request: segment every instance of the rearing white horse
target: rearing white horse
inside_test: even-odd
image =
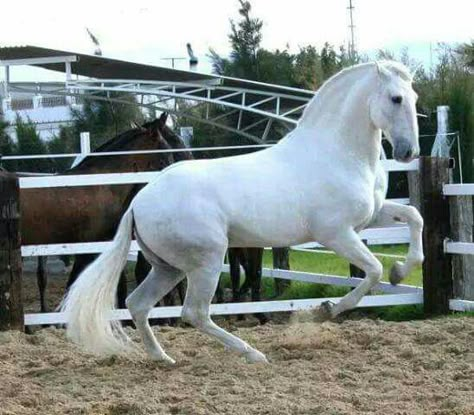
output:
[[[173,362],[160,346],[150,328],[147,317],[153,305],[186,276],[188,285],[182,316],[184,320],[221,341],[225,346],[243,355],[251,362],[266,361],[265,356],[240,339],[217,326],[210,318],[209,307],[217,285],[227,247],[279,247],[318,241],[366,272],[365,280],[337,304],[325,304],[323,309],[333,317],[355,306],[382,277],[382,265],[361,241],[357,233],[371,223],[407,222],[411,232],[411,241],[406,263],[396,263],[391,273],[391,281],[396,283],[423,260],[421,236],[423,221],[415,208],[385,201],[387,182],[380,160],[382,130],[392,144],[395,159],[407,163],[419,154],[418,131],[415,105],[417,96],[412,87],[412,79],[406,67],[390,61],[358,65],[340,72],[325,83],[308,105],[297,127],[276,145],[260,152],[228,158],[181,162],[163,171],[156,180],[139,192],[123,217],[111,247],[84,271],[70,290],[62,309],[67,313],[69,337],[94,352],[114,352],[129,342],[119,323],[107,320],[107,314],[114,306],[119,275],[126,262],[133,231],[152,269],[146,279],[127,299],[127,304],[148,353],[155,359]],[[291,191],[282,193],[281,188]]]

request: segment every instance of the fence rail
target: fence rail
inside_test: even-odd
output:
[[[104,241],[102,242],[66,243],[56,244],[22,245],[21,252],[23,257],[62,255],[87,254],[101,253],[111,245],[112,241]],[[361,232],[361,238],[366,239],[369,244],[376,245],[403,243],[409,243],[409,234],[408,227],[404,226],[389,228],[375,228],[367,229]],[[309,243],[295,246],[295,248],[320,248],[324,246],[316,242]],[[132,241],[130,252],[137,252],[139,248],[136,241]]]
[[[327,301],[337,302],[342,298],[336,297],[331,298],[290,300],[251,302],[211,304],[210,311],[211,315],[228,315],[273,312],[309,311]],[[408,293],[410,294],[384,295],[365,296],[356,307],[376,307],[392,305],[410,305],[423,303],[423,295],[420,293]],[[67,323],[66,314],[57,312],[55,313],[25,314],[25,325],[58,324],[63,324]],[[148,318],[172,318],[181,316],[182,306],[174,306],[170,307],[157,307],[152,309]],[[115,320],[132,320],[129,311],[124,309],[118,309],[109,313],[109,318]]]
[[[467,195],[471,196],[474,195],[474,183],[466,183],[462,184],[445,184],[443,187],[443,194],[446,196],[458,196]]]
[[[427,259],[424,266],[424,288],[403,285],[394,287],[383,281],[375,289],[386,294],[368,296],[360,303],[359,307],[372,307],[386,305],[413,304],[424,304],[425,309],[443,302],[441,307],[433,309],[435,313],[443,313],[450,309],[464,311],[473,309],[473,301],[454,297],[452,289],[447,285],[438,281],[448,281],[450,277],[450,269],[449,254],[439,259],[439,252],[443,250],[443,240],[448,234],[446,223],[449,218],[447,203],[444,195],[456,195],[460,198],[474,193],[474,184],[460,185],[443,185],[438,177],[448,181],[446,172],[449,168],[446,159],[438,159],[423,158],[420,163],[403,164],[388,160],[383,162],[387,171],[408,171],[413,177],[420,176],[420,183],[417,189],[423,215],[431,233],[425,233],[424,242],[427,247]],[[23,189],[59,187],[146,183],[156,178],[159,172],[145,172],[143,173],[121,173],[102,175],[74,175],[35,177],[19,177],[19,186]],[[212,306],[212,314],[229,314],[305,310],[311,309],[328,300],[338,302],[339,298],[301,300],[267,301],[253,303],[217,304]],[[87,253],[101,253],[111,242],[90,242],[75,244],[33,245],[21,247],[21,256],[61,255]],[[278,269],[265,268],[261,271],[263,276],[316,283],[351,287],[358,286],[360,279],[339,276]],[[403,225],[386,228],[375,228],[364,230],[360,235],[370,243],[406,243],[410,240],[408,227]],[[27,315],[25,319],[26,324],[64,324],[65,316],[57,313]],[[474,244],[469,242],[444,241],[444,249],[446,253],[474,254]],[[153,309],[149,317],[176,317],[180,315],[181,307],[165,307]],[[114,318],[129,319],[130,316],[126,310],[116,310],[111,314]],[[314,242],[300,245],[294,249],[314,249],[322,246]],[[136,242],[132,242],[130,258],[134,258],[139,248]],[[409,199],[404,198],[396,200],[400,203],[407,203]],[[223,264],[223,271],[228,270],[228,265]],[[420,166],[420,174],[414,173]],[[435,239],[430,235],[435,232]],[[426,262],[432,268],[426,267]]]

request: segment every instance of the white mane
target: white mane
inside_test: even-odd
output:
[[[314,115],[316,109],[325,96],[335,93],[334,88],[336,86],[340,87],[345,82],[353,81],[350,83],[353,84],[356,82],[352,78],[356,77],[361,78],[366,71],[376,69],[378,66],[389,71],[393,74],[399,77],[405,81],[412,82],[413,78],[408,68],[399,62],[387,60],[383,60],[373,62],[358,64],[344,69],[331,77],[322,84],[308,104],[304,111],[300,120],[300,123],[305,123],[306,119],[311,117],[310,113]]]

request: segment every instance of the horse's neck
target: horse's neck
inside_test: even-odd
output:
[[[377,84],[371,71],[361,71],[355,70],[354,73],[348,73],[340,79],[336,78],[317,93],[306,109],[297,127],[313,131],[309,136],[316,146],[330,145],[332,147],[336,146],[340,148],[339,156],[344,160],[349,156],[356,161],[368,166],[374,172],[379,161],[381,148],[381,133],[370,120],[368,100],[373,87]]]

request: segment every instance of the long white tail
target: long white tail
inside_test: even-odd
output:
[[[67,334],[70,339],[84,347],[88,351],[99,354],[118,353],[131,344],[129,339],[121,327],[120,322],[110,320],[108,313],[115,308],[117,287],[121,272],[126,264],[132,237],[133,217],[131,206],[122,218],[111,246],[83,271],[78,278],[70,288],[61,306],[61,311],[66,312],[67,324]]]

